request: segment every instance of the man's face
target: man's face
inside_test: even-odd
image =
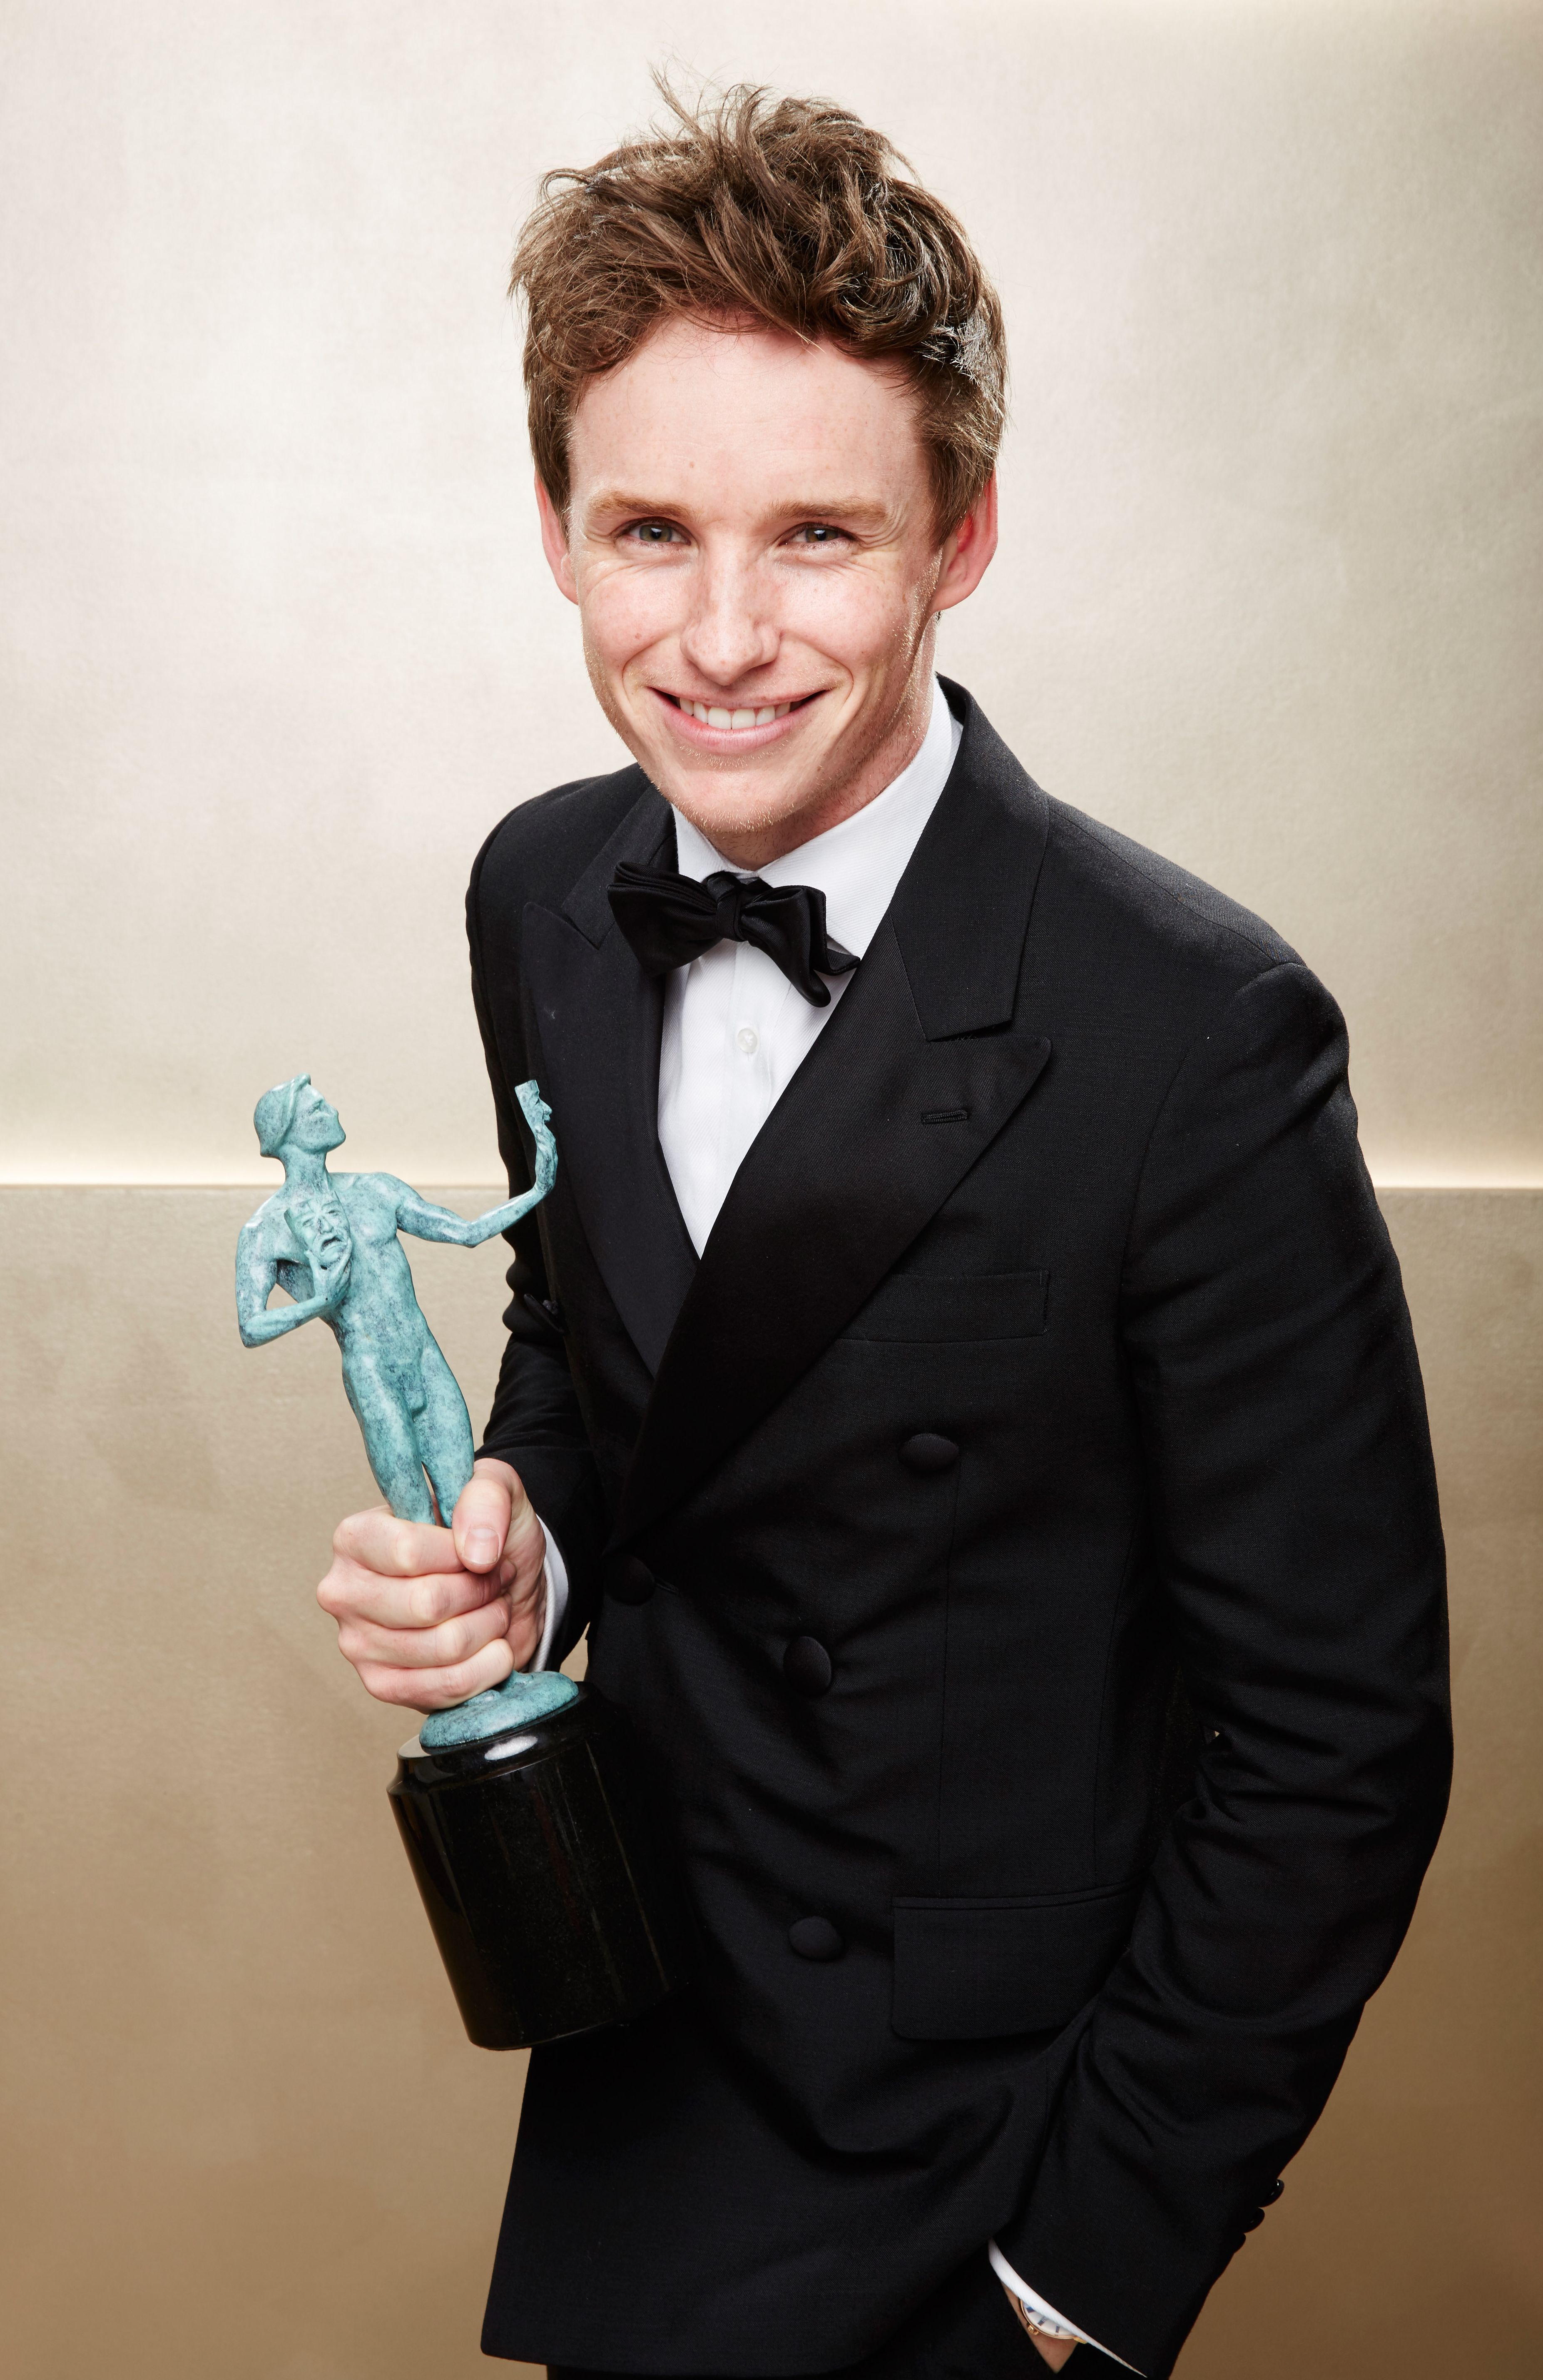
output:
[[[588,666],[601,706],[652,782],[720,850],[741,865],[759,866],[863,807],[913,758],[926,727],[934,613],[972,591],[995,545],[993,489],[946,541],[936,537],[929,475],[909,395],[890,371],[771,331],[704,328],[672,319],[619,369],[586,388],[569,442],[572,495],[567,533],[540,487],[544,543],[560,587],[579,605]]]
[[[308,1083],[299,1093],[289,1137],[301,1148],[314,1153],[323,1153],[343,1144],[345,1137],[335,1109]]]

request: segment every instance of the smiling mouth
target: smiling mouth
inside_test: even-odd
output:
[[[720,731],[737,732],[769,725],[818,698],[816,694],[756,707],[709,705],[686,698],[666,694],[663,698],[682,712],[702,724]]]

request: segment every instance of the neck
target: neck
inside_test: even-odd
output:
[[[286,1187],[317,1191],[322,1189],[329,1180],[325,1153],[286,1148],[281,1154],[285,1171]]]

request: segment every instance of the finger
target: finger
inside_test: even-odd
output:
[[[358,1672],[368,1692],[379,1701],[423,1712],[447,1708],[501,1683],[510,1674],[514,1660],[506,1644],[501,1639],[465,1663],[439,1671],[412,1670],[365,1662]]]
[[[499,1459],[484,1457],[474,1464],[474,1481],[492,1478],[507,1486],[511,1498],[511,1511],[500,1567],[496,1573],[501,1586],[511,1590],[516,1597],[530,1597],[540,1589],[547,1551],[545,1532],[516,1472]]]
[[[502,1571],[480,1575],[456,1567],[408,1579],[385,1576],[339,1555],[317,1589],[319,1604],[336,1621],[368,1622],[393,1629],[427,1629],[456,1616],[480,1609],[504,1591]]]
[[[420,1670],[456,1668],[472,1659],[491,1643],[505,1640],[511,1618],[508,1603],[497,1597],[478,1610],[462,1614],[433,1628],[394,1630],[353,1618],[339,1623],[339,1649],[358,1668],[367,1664]]]
[[[453,1520],[454,1542],[462,1563],[472,1571],[492,1571],[504,1553],[516,1512],[529,1506],[517,1474],[506,1463],[486,1460],[475,1468],[456,1506]]]
[[[460,1567],[448,1529],[400,1520],[382,1506],[346,1518],[334,1536],[334,1552],[382,1575],[407,1577],[453,1572]]]

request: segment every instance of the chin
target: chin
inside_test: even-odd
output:
[[[688,777],[674,790],[667,790],[667,795],[705,837],[720,846],[723,838],[764,834],[796,820],[802,807],[796,789],[788,789],[780,794],[750,786],[731,794],[696,777]]]

